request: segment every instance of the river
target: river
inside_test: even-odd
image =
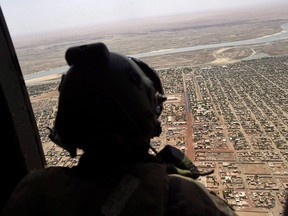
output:
[[[141,53],[132,55],[130,56],[139,58],[144,57],[157,56],[161,55],[177,53],[207,49],[218,48],[229,47],[242,46],[256,44],[267,43],[288,39],[288,23],[285,23],[281,25],[282,31],[278,33],[261,37],[257,38],[237,41],[229,42],[225,42],[216,44],[212,44],[198,45],[190,47],[177,48],[161,50],[154,51],[143,53]],[[24,77],[25,81],[29,81],[28,80],[37,78],[50,75],[63,73],[66,72],[69,67],[67,66],[57,68],[46,71],[42,71],[34,74],[25,75]],[[258,56],[261,57],[261,55]]]

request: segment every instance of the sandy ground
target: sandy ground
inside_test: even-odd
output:
[[[58,80],[60,79],[62,74],[55,74],[53,75],[45,76],[37,78],[32,79],[25,81],[26,85],[32,85],[43,84],[47,82],[49,82],[54,80]]]

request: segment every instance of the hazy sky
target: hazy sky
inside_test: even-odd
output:
[[[0,4],[11,34],[28,34],[34,32],[48,31],[49,30],[87,25],[104,22],[142,17],[163,15],[176,14],[200,11],[215,10],[226,8],[230,8],[256,4],[274,4],[280,2],[285,2],[288,0],[202,0],[0,0]]]

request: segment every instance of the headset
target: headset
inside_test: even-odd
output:
[[[144,62],[137,58],[129,56],[128,58],[129,58],[137,64],[145,74],[153,83],[154,88],[158,91],[157,92],[156,98],[158,106],[155,108],[157,109],[156,112],[158,114],[158,118],[161,114],[163,109],[163,104],[167,99],[167,97],[165,96],[161,81],[159,76],[155,70],[149,66]]]

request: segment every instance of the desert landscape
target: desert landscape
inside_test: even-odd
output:
[[[63,32],[51,32],[13,39],[24,76],[25,75],[47,70],[67,65],[64,58],[65,52],[68,47],[98,42],[102,42],[106,43],[110,50],[128,55],[134,55],[139,53],[143,53],[202,45],[244,40],[263,37],[281,32],[281,24],[287,22],[287,12],[285,8],[274,8],[263,8],[256,10],[247,9],[232,11],[226,11],[210,13],[190,14],[166,17],[161,17],[139,20],[135,20],[119,23],[111,23],[104,25],[93,26],[80,29],[63,29]],[[161,68],[214,63],[234,62],[258,53],[263,53],[274,56],[285,54],[288,44],[287,40],[270,43],[259,44],[252,46],[243,46],[214,49],[206,49],[188,52],[141,58],[155,68]]]
[[[158,150],[168,143],[182,150],[201,169],[215,169],[214,175],[199,179],[203,184],[225,199],[240,215],[271,216],[280,216],[288,187],[288,108],[287,72],[288,68],[288,38],[269,42],[229,46],[224,44],[276,35],[283,31],[282,25],[288,22],[288,7],[276,7],[205,13],[193,14],[128,21],[124,23],[111,23],[106,25],[80,29],[70,29],[22,38],[13,39],[24,77],[30,74],[52,70],[66,65],[64,55],[68,47],[98,42],[105,42],[110,50],[138,57],[156,69],[160,76],[168,99],[161,118],[163,129],[161,136],[154,139],[151,144]],[[78,157],[71,159],[67,153],[49,140],[47,126],[52,127],[57,110],[58,90],[59,80],[63,72],[26,80],[27,86],[40,134],[48,166],[72,166],[77,164]],[[178,52],[178,50],[189,48],[185,51]],[[154,55],[163,51],[168,53]]]

